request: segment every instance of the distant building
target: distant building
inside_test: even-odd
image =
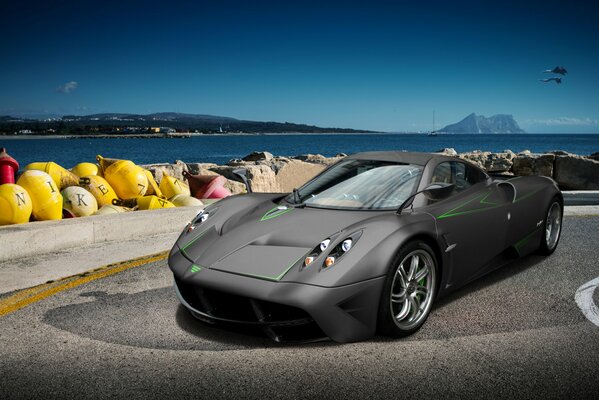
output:
[[[151,132],[156,133],[164,133],[168,134],[171,133],[176,133],[176,130],[172,128],[168,127],[151,127],[150,130]]]
[[[32,131],[29,129],[22,129],[17,132],[17,134],[24,134],[22,135],[32,134]]]

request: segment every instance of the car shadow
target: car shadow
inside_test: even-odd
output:
[[[80,293],[80,297],[91,300],[67,305],[49,310],[43,315],[43,322],[58,329],[69,332],[78,336],[114,344],[153,349],[209,351],[219,351],[296,346],[315,347],[336,345],[333,341],[301,344],[281,344],[273,341],[255,329],[249,329],[243,326],[222,328],[205,323],[194,318],[178,301],[171,286],[134,293],[121,293],[111,294],[101,291]]]
[[[331,341],[301,344],[289,343],[279,344],[269,339],[258,330],[244,326],[214,326],[196,319],[179,303],[171,286],[132,293],[118,293],[112,294],[101,291],[80,293],[81,297],[88,300],[51,309],[44,314],[43,322],[57,328],[82,337],[114,344],[156,349],[210,351],[220,351],[262,348],[310,347],[325,347],[338,345]],[[419,331],[403,341],[445,340],[450,338],[518,331],[578,322],[585,319],[578,311],[573,301],[566,302],[558,293],[546,293],[545,289],[530,288],[527,280],[546,279],[546,273],[540,274],[534,271],[535,267],[546,269],[547,265],[539,265],[547,258],[531,255],[513,261],[441,299],[435,304],[427,321]],[[387,342],[393,339],[378,336],[371,340],[377,342]]]

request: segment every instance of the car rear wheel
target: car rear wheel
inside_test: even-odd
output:
[[[437,262],[434,252],[429,245],[422,241],[413,241],[402,247],[399,252],[389,270],[379,305],[378,326],[379,332],[385,335],[393,337],[404,337],[417,331],[425,321],[431,309],[436,292],[437,280]]]
[[[544,255],[550,255],[555,251],[561,234],[561,229],[563,213],[563,206],[560,200],[556,196],[551,202],[546,214],[543,226],[543,232],[540,243],[539,252]]]

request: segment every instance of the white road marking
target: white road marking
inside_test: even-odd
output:
[[[594,305],[593,296],[594,291],[599,285],[599,277],[584,284],[577,289],[575,296],[575,300],[584,315],[588,319],[597,326],[599,326],[599,309],[595,303]]]

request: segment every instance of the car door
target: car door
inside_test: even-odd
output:
[[[447,161],[438,164],[435,169],[431,178],[431,182],[441,181],[455,184],[453,195],[433,205],[433,214],[437,222],[437,228],[441,241],[445,246],[444,250],[447,254],[453,268],[447,269],[451,275],[446,281],[450,285],[464,283],[485,273],[489,263],[505,249],[509,218],[509,203],[506,194],[480,170],[473,166],[459,161]]]

